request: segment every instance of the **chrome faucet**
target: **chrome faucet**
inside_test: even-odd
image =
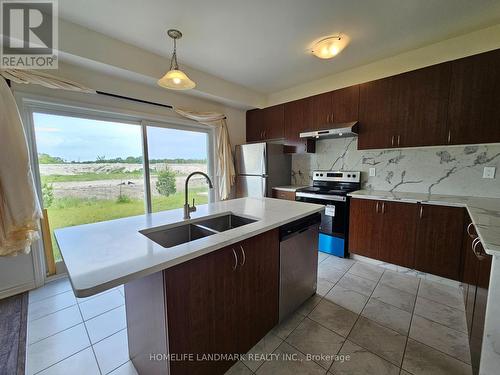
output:
[[[188,185],[189,181],[192,176],[197,174],[201,175],[205,177],[210,189],[212,189],[213,185],[208,175],[200,171],[195,171],[188,175],[185,181],[185,194],[184,215],[184,220],[190,219],[190,213],[196,211],[195,201],[193,197],[193,205],[191,206],[189,205],[188,200]]]

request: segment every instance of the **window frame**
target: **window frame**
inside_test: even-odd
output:
[[[163,128],[199,132],[207,134],[207,172],[214,184],[214,189],[209,189],[209,203],[214,203],[218,196],[216,192],[218,188],[217,181],[215,177],[215,128],[197,123],[191,120],[152,114],[145,112],[127,110],[111,106],[103,106],[76,101],[70,101],[52,97],[48,98],[43,96],[17,91],[15,96],[22,119],[27,141],[31,165],[36,189],[41,207],[43,208],[40,171],[39,167],[33,113],[40,113],[111,122],[139,126],[141,130],[142,154],[143,158],[144,200],[144,214],[152,214],[151,189],[149,167],[149,155],[147,135],[147,129],[152,126]],[[46,267],[42,240],[33,243],[35,273],[38,281],[46,279]],[[67,272],[63,260],[56,261],[56,278]]]

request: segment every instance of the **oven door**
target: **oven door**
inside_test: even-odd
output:
[[[346,197],[340,196],[333,196],[310,193],[306,193],[296,192],[296,200],[299,201],[325,205],[325,209],[321,215],[321,224],[319,229],[320,233],[331,235],[345,239],[346,238],[348,222],[348,202]]]

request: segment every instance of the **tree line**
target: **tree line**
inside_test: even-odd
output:
[[[38,153],[38,160],[39,164],[102,164],[106,163],[111,164],[117,163],[138,164],[143,164],[143,157],[141,156],[133,157],[135,156],[129,156],[125,158],[117,157],[119,158],[109,158],[109,159],[104,156],[97,156],[95,160],[91,161],[68,161],[60,157],[50,155],[46,153]],[[205,159],[191,159],[175,158],[171,159],[165,158],[167,159],[149,159],[150,164],[160,163],[177,164],[204,164],[208,161]]]

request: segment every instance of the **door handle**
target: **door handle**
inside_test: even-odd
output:
[[[394,134],[391,138],[391,146],[394,146],[395,135],[394,137]]]
[[[379,213],[379,203],[381,202],[377,201],[376,206],[376,213]]]
[[[477,238],[477,235],[476,235],[472,233],[471,233],[470,229],[473,227],[473,223],[472,222],[468,224],[467,228],[467,232],[470,238],[474,239]]]
[[[399,148],[400,144],[400,138],[401,138],[399,134],[397,137],[397,145]]]
[[[382,214],[385,214],[385,202],[383,202],[382,205]]]
[[[474,239],[472,243],[472,249],[474,253],[479,260],[483,260],[486,258],[486,254],[484,251],[478,252],[477,247],[480,243],[482,247],[482,245],[480,240],[478,236],[477,238]]]
[[[420,206],[419,218],[422,219],[423,217],[423,205]]]
[[[449,145],[451,142],[451,128],[448,132],[448,134],[447,141]]]
[[[232,268],[233,271],[235,271],[238,265],[238,260],[236,252],[233,247],[232,250],[235,260],[235,263],[233,267]]]
[[[244,250],[244,249],[241,244],[239,245],[242,253],[243,259],[240,265],[243,266],[246,262],[246,254]]]

